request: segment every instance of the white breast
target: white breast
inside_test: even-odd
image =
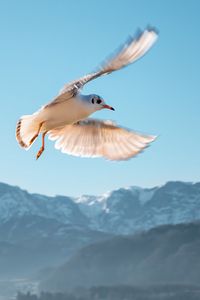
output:
[[[42,128],[42,131],[46,131],[62,126],[69,124],[72,124],[80,120],[87,118],[91,113],[91,111],[88,106],[82,101],[78,98],[71,98],[71,99],[54,105],[40,110],[38,113],[38,118],[41,122],[45,122]]]

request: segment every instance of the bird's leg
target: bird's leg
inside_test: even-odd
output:
[[[41,122],[39,125],[38,131],[37,132],[32,138],[29,143],[29,146],[33,143],[38,136],[40,132],[41,128],[44,123],[45,122]]]
[[[45,136],[47,132],[46,130],[42,135],[42,146],[38,152],[36,158],[36,160],[40,157],[43,152],[45,148]]]

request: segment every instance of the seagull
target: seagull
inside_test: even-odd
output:
[[[41,133],[42,139],[42,145],[37,154],[36,159],[40,157],[45,148],[45,136],[48,134],[49,139],[55,141],[55,148],[60,150],[64,153],[76,156],[87,157],[103,157],[109,160],[117,161],[130,159],[138,154],[152,142],[157,137],[150,135],[145,135],[119,126],[112,121],[87,118],[92,114],[100,110],[105,109],[114,110],[114,108],[108,105],[102,97],[96,94],[84,95],[80,93],[84,85],[92,80],[120,69],[134,62],[140,58],[150,49],[157,39],[158,35],[155,29],[148,28],[134,36],[131,36],[113,56],[107,60],[95,71],[64,85],[57,96],[49,103],[31,115],[25,115],[20,118],[16,126],[16,138],[20,146],[27,150],[32,146]]]

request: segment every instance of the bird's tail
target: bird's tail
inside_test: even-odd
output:
[[[31,140],[32,140],[35,135],[37,134],[39,126],[39,122],[37,121],[37,117],[34,113],[33,115],[25,115],[21,117],[17,123],[16,128],[16,138],[20,146],[28,150],[32,144]]]

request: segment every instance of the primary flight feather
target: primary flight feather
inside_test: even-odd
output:
[[[78,156],[87,157],[104,157],[110,160],[126,160],[136,155],[140,152],[151,142],[156,138],[154,136],[144,135],[121,127],[110,121],[105,121],[87,118],[93,113],[99,110],[104,109],[114,110],[111,106],[107,105],[101,97],[95,94],[87,95],[80,94],[80,91],[86,83],[103,75],[108,74],[124,67],[142,57],[151,47],[155,42],[158,36],[155,30],[151,29],[147,29],[136,37],[131,38],[123,46],[111,59],[107,61],[96,71],[71,82],[65,85],[54,99],[49,103],[33,114],[22,116],[18,122],[16,128],[16,139],[22,148],[29,149],[38,136],[42,133],[42,145],[36,156],[37,160],[44,150],[45,144],[45,137],[47,133],[50,139],[56,141],[55,147],[65,153]]]

